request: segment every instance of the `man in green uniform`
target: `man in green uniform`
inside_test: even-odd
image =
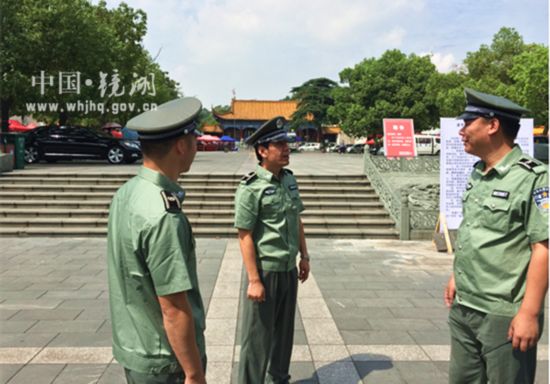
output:
[[[523,153],[518,145],[514,143],[519,127],[520,116],[528,110],[506,99],[466,89],[467,107],[459,118],[464,120],[465,125],[460,131],[465,151],[482,159],[475,164],[463,197],[463,220],[458,230],[453,273],[444,292],[445,303],[450,308],[449,321],[451,336],[451,359],[449,377],[451,383],[475,384],[488,382],[497,384],[534,382],[536,362],[536,346],[542,330],[543,318],[543,303],[548,284],[548,167]]]
[[[196,272],[195,243],[189,221],[180,209],[185,192],[177,183],[178,175],[189,170],[196,153],[196,120],[202,105],[196,98],[182,98],[164,104],[129,121],[127,126],[139,132],[143,155],[143,166],[136,176],[123,185],[114,196],[109,213],[108,244],[108,272],[114,358],[124,367],[127,383],[146,384],[204,384],[206,360],[204,339],[205,315]]]
[[[247,139],[246,143],[254,146],[259,163],[255,170],[243,178],[237,190],[235,201],[235,226],[238,230],[240,245],[248,280],[247,299],[244,303],[238,384],[289,383],[289,368],[292,351],[298,280],[305,282],[309,273],[309,258],[300,213],[304,208],[300,197],[296,180],[291,171],[285,168],[289,163],[288,137],[283,128],[284,121],[282,117],[276,117],[266,123]],[[299,271],[296,266],[296,257],[300,251]]]

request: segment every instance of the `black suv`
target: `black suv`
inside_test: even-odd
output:
[[[107,159],[111,164],[132,163],[142,157],[139,141],[135,140],[116,139],[110,135],[98,130],[76,126],[58,126],[53,125],[34,129],[26,134],[25,141],[25,162],[30,163],[36,163],[43,159],[49,162],[53,162],[57,160],[76,159]]]

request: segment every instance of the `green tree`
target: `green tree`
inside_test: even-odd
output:
[[[2,54],[0,58],[0,93],[3,129],[7,129],[7,118],[11,113],[26,114],[26,102],[58,102],[61,108],[66,102],[89,101],[94,104],[103,103],[135,104],[135,110],[116,115],[114,110],[84,114],[76,112],[72,114],[73,122],[83,121],[98,124],[112,118],[122,121],[139,112],[137,107],[146,102],[160,103],[178,96],[177,85],[153,60],[141,44],[146,32],[146,14],[142,11],[133,9],[122,3],[117,8],[109,10],[103,0],[96,6],[85,0],[52,0],[45,2],[34,0],[2,0],[0,12],[0,50]],[[139,92],[129,95],[130,87],[137,77],[150,76],[155,86],[156,93],[143,95]],[[110,91],[102,94],[99,89],[101,73],[109,83],[116,74],[121,85],[126,87],[126,92],[119,96],[112,95]],[[61,92],[58,85],[62,76],[73,74],[73,81],[80,77],[80,92]],[[45,120],[58,118],[63,124],[69,116],[66,110],[57,115],[49,112],[34,115]],[[89,79],[93,81],[90,86],[84,82]],[[44,83],[43,93],[39,83]],[[46,76],[41,80],[40,74]]]
[[[527,108],[531,110],[536,125],[548,125],[549,97],[548,91],[549,79],[549,55],[548,48],[542,45],[534,44],[529,46],[519,55],[514,58],[512,67],[508,73],[514,82],[511,92],[515,95],[518,102]]]
[[[316,78],[307,81],[301,85],[291,89],[291,94],[290,99],[299,101],[296,111],[292,114],[292,120],[290,124],[290,129],[294,130],[305,124],[312,124],[318,129],[318,134],[322,125],[331,124],[336,120],[332,117],[328,116],[328,110],[334,103],[333,91],[338,88],[338,84],[334,81],[327,78]]]
[[[335,105],[329,108],[329,114],[340,121],[343,129],[346,133],[357,136],[363,136],[369,134],[382,132],[383,118],[414,118],[416,130],[429,128],[438,122],[438,112],[433,100],[427,94],[426,88],[430,79],[436,72],[435,66],[431,63],[428,56],[421,57],[413,54],[407,56],[398,50],[388,50],[378,59],[373,58],[364,60],[353,68],[347,68],[340,72],[340,81],[348,86],[334,90]]]

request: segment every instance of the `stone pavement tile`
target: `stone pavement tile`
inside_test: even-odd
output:
[[[66,366],[63,364],[31,364],[23,367],[9,382],[9,384],[51,384],[53,381]]]
[[[209,308],[207,314],[210,319],[236,318],[238,312],[239,298],[215,298],[210,300]]]
[[[341,362],[339,361],[330,363],[322,362],[315,362],[316,373],[320,384],[331,384],[335,383],[342,384],[355,384],[361,380],[353,362],[347,361]]]
[[[430,320],[433,319],[446,320],[449,313],[447,309],[442,306],[439,308],[399,308],[393,307],[389,309],[395,318],[407,318],[426,319]]]
[[[389,361],[357,361],[355,364],[356,368],[363,383],[368,384],[374,383],[389,384],[406,384],[406,383],[401,376],[398,370],[394,368],[393,363]]]
[[[448,380],[448,375],[440,370],[440,369],[431,362],[423,362],[419,361],[411,362],[394,362],[394,364],[399,371],[401,375],[407,383],[416,384],[435,384],[446,383]]]
[[[56,299],[8,299],[3,301],[0,305],[0,309],[52,309],[58,307],[62,302],[62,300]]]
[[[58,308],[71,309],[81,309],[101,307],[105,308],[109,308],[109,299],[68,299],[63,301],[59,304]]]
[[[123,367],[116,363],[112,363],[108,365],[108,366],[97,383],[98,384],[119,384],[126,383],[126,381]]]
[[[535,380],[535,384],[548,384],[549,382],[549,366],[548,362],[541,362],[539,361],[537,365]]]
[[[332,314],[334,318],[349,318],[372,319],[389,319],[394,318],[392,314],[387,308],[379,307],[349,307],[343,308],[335,305],[331,305],[330,309]]]
[[[327,279],[318,279],[317,281],[318,285],[321,289],[323,292],[333,290],[337,291],[340,290],[345,290],[344,284],[340,282],[334,282]]]
[[[55,271],[52,267],[40,267],[38,266],[32,269],[26,268],[13,267],[8,270],[4,271],[0,276],[0,278],[11,276],[21,277],[40,276],[46,276],[50,274]]]
[[[8,348],[0,348],[0,364],[26,364],[42,349],[37,347],[32,347],[16,348],[10,347]]]
[[[232,372],[232,362],[212,362],[208,361],[207,365],[206,376],[206,380],[208,383],[225,384],[229,384],[233,381],[231,380]]]
[[[426,361],[430,359],[419,346],[415,345],[347,345],[348,349],[354,361],[387,361],[385,360],[394,361]]]
[[[101,376],[104,372],[107,367],[106,364],[71,364],[66,366],[52,384],[84,384],[97,383]]]
[[[289,373],[291,377],[290,383],[295,384],[318,384],[317,376],[315,370],[315,365],[311,362],[291,362]]]
[[[58,333],[53,333],[33,334],[25,333],[3,334],[0,338],[0,347],[4,348],[9,347],[19,348],[24,347],[42,347],[46,346],[49,342],[55,338]]]
[[[33,358],[32,363],[55,364],[109,364],[113,359],[110,347],[81,347],[77,348],[65,347],[45,347]]]
[[[413,298],[432,299],[433,297],[430,293],[425,290],[397,290],[376,290],[374,291],[377,297],[384,298]]]
[[[46,299],[52,298],[67,299],[96,299],[103,292],[99,290],[84,290],[80,289],[78,290],[64,290],[66,291],[57,290],[47,291],[42,297]]]
[[[307,318],[331,318],[331,314],[325,303],[325,300],[322,298],[300,298],[298,299],[300,311],[302,319]]]
[[[32,289],[45,289],[43,288],[33,288],[31,283],[26,281],[19,281],[19,279],[15,280],[16,281],[11,281],[7,279],[5,281],[3,277],[1,278],[0,279],[0,292],[7,290],[10,291],[20,291],[30,287]]]
[[[347,348],[343,345],[311,345],[310,348],[313,361],[318,362],[331,362],[338,361],[342,362],[347,361],[351,361]]]
[[[410,298],[410,300],[413,304],[415,307],[426,308],[444,308],[444,306],[443,302],[441,298],[423,298],[425,299],[419,298]]]
[[[13,317],[20,310],[16,309],[1,309],[0,312],[0,320],[7,320]]]
[[[236,318],[232,319],[207,319],[206,326],[205,337],[209,345],[219,346],[230,345],[234,345],[234,340],[236,328]]]
[[[435,345],[421,345],[421,347],[425,353],[429,356],[430,360],[435,361],[449,361],[450,357],[450,345]]]
[[[78,309],[35,309],[33,310],[22,310],[10,319],[12,320],[74,320],[82,311]]]
[[[424,345],[446,345],[450,343],[450,335],[449,330],[433,330],[421,331],[417,331],[409,330],[408,332],[410,336],[414,339],[417,344]]]
[[[74,319],[77,320],[105,320],[110,318],[110,311],[109,307],[95,307],[97,308],[89,309],[85,309],[79,313],[79,315]]]
[[[341,333],[346,345],[411,345],[415,344],[414,339],[405,331],[382,331],[378,330],[366,331],[361,330],[357,331],[342,330]]]
[[[87,284],[81,283],[73,283],[55,282],[53,283],[34,283],[29,285],[26,289],[31,290],[41,290],[45,291],[54,290],[76,290],[84,287]],[[85,288],[88,289],[90,288]]]
[[[413,307],[411,301],[401,298],[354,298],[355,301],[358,307]]]
[[[0,292],[0,299],[37,299],[44,296],[48,292],[45,290],[25,290],[15,291],[5,290]]]
[[[47,345],[50,347],[111,347],[111,332],[71,332],[67,333],[63,332],[57,334]]]
[[[302,319],[308,342],[311,345],[322,345],[331,344],[336,345],[343,344],[343,341],[337,328],[336,325],[332,319]]]
[[[364,331],[371,328],[367,321],[362,318],[339,318],[335,317],[334,320],[338,328],[341,332],[345,330],[355,330]]]
[[[216,346],[208,345],[206,351],[208,360],[207,364],[210,365],[211,362],[231,362],[233,359],[233,353],[235,348],[231,346]]]
[[[24,366],[21,364],[0,364],[0,384],[2,384],[7,383],[9,379],[15,375],[17,371],[18,371]]]
[[[31,328],[26,332],[33,333],[62,332],[73,332],[77,333],[92,332],[96,332],[103,323],[102,320],[55,320],[40,320]]]
[[[446,319],[431,319],[430,321],[434,324],[435,328],[441,330],[447,330],[449,329],[448,320]]]
[[[323,296],[327,299],[351,300],[355,297],[366,298],[376,298],[377,296],[375,290],[358,289],[351,291],[348,289],[326,289],[320,285],[319,285],[321,289]]]
[[[25,332],[35,325],[38,321],[34,320],[18,321],[16,320],[7,320],[2,322],[0,328],[0,334],[23,333]]]
[[[367,319],[372,329],[381,330],[433,330],[433,324],[429,320],[421,319],[391,319],[393,318],[385,319],[372,319]]]
[[[307,344],[307,340],[306,335],[304,330],[300,330],[296,329],[294,331],[294,345],[305,345]]]

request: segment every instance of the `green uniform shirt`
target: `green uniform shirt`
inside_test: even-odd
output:
[[[205,315],[196,272],[195,243],[189,222],[180,207],[185,194],[179,185],[155,171],[142,167],[137,175],[121,187],[114,196],[110,209],[108,235],[108,273],[113,343],[113,354],[122,366],[134,371],[153,374],[182,371],[166,336],[160,305],[157,297],[185,291],[193,313],[197,343],[201,356],[205,355],[204,331],[205,327]]]
[[[527,271],[531,255],[531,244],[548,239],[548,168],[543,164],[522,153],[517,144],[496,166],[484,175],[482,162],[477,163],[470,177],[467,188],[463,196],[463,220],[458,230],[454,267],[458,303],[486,313],[507,316],[515,316],[524,297]]]
[[[299,213],[303,211],[304,207],[300,197],[296,180],[291,171],[283,168],[280,181],[272,173],[258,165],[256,171],[243,178],[237,190],[235,200],[235,227],[252,231],[257,258],[257,264],[260,269],[270,271],[289,271],[296,267],[296,256],[299,250]]]

